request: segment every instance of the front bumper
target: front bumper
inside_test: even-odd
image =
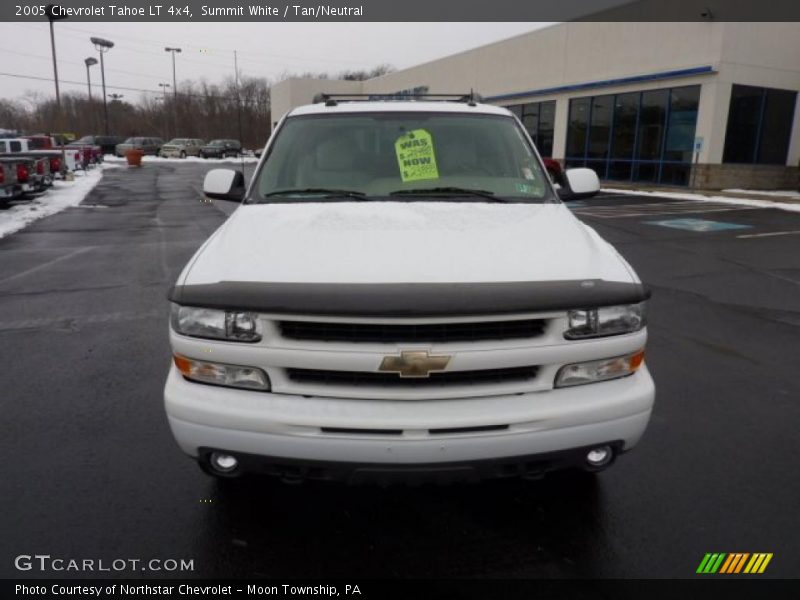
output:
[[[187,382],[172,366],[165,388],[165,405],[171,430],[180,448],[190,456],[201,458],[210,449],[269,458],[263,462],[274,464],[287,460],[294,465],[318,461],[350,465],[361,471],[366,464],[385,472],[385,467],[402,471],[410,466],[433,468],[496,460],[506,464],[511,457],[525,462],[528,458],[613,443],[619,451],[627,451],[637,444],[649,421],[655,394],[653,381],[646,367],[623,379],[548,391],[462,399],[397,401],[309,397],[238,390]]]
[[[198,460],[202,468],[212,474],[223,477],[237,477],[243,473],[256,473],[278,477],[288,482],[296,482],[304,480],[334,481],[353,484],[374,483],[385,485],[396,483],[415,484],[429,482],[443,483],[474,482],[482,480],[519,477],[530,479],[539,479],[549,472],[569,468],[583,469],[588,471],[601,470],[587,465],[586,454],[599,446],[609,446],[614,453],[614,457],[623,450],[621,442],[617,440],[594,446],[527,455],[466,461],[427,463],[364,463],[323,460],[293,459],[225,451],[226,454],[234,454],[238,462],[237,468],[229,473],[219,473],[210,467],[210,456],[216,449],[202,447]],[[601,468],[605,468],[614,461],[613,460]]]

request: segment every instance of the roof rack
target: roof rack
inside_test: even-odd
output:
[[[319,93],[315,95],[312,102],[315,104],[323,103],[327,106],[336,106],[341,102],[391,101],[418,101],[425,100],[429,101],[456,102],[466,103],[470,106],[474,106],[483,101],[482,96],[471,90],[468,94],[458,94],[414,93],[363,94],[331,93]]]

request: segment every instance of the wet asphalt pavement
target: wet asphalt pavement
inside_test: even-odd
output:
[[[770,552],[775,554],[765,576],[784,577],[800,574],[798,431],[800,423],[800,235],[738,236],[800,230],[800,214],[771,210],[728,210],[706,214],[654,199],[607,195],[575,206],[576,212],[618,248],[653,290],[647,359],[657,385],[657,406],[641,445],[595,479],[558,473],[539,481],[494,482],[476,485],[375,488],[317,484],[291,486],[260,479],[223,486],[204,475],[174,444],[162,409],[162,388],[169,364],[166,293],[187,260],[234,206],[202,202],[198,191],[206,165],[171,163],[109,170],[82,207],[65,210],[0,241],[1,428],[0,577],[88,576],[92,574],[19,572],[12,565],[15,555],[41,553],[68,558],[194,559],[194,572],[169,574],[181,577],[692,577],[705,552]],[[684,217],[751,226],[707,232],[681,230],[647,223]],[[127,572],[118,575],[158,577],[160,572]]]

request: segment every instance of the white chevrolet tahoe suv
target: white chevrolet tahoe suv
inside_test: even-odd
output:
[[[599,471],[640,441],[654,404],[654,383],[643,361],[646,339],[645,310],[648,293],[628,263],[592,229],[575,218],[559,197],[589,197],[600,189],[595,173],[584,168],[566,171],[568,189],[554,190],[530,137],[509,110],[476,102],[472,94],[460,100],[344,100],[331,96],[287,113],[271,137],[249,186],[238,171],[216,169],[207,173],[203,190],[209,198],[241,201],[241,205],[193,256],[170,292],[172,364],[164,391],[168,421],[179,446],[209,473],[225,478],[258,471],[290,480],[319,479],[348,482],[441,479],[469,480],[512,476],[535,477],[564,466]]]

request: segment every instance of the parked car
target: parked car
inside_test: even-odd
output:
[[[237,157],[241,152],[242,146],[238,140],[226,139],[219,139],[211,141],[200,149],[199,156],[203,158],[214,158]]]
[[[83,160],[80,149],[64,147],[63,154],[61,149],[54,147],[49,137],[33,136],[29,138],[16,138],[0,139],[0,153],[22,153],[47,157],[50,162],[50,168],[52,175],[64,176],[67,171],[74,171],[83,166]]]
[[[46,134],[27,135],[23,139],[27,140],[27,148],[31,151],[58,153],[59,158],[61,156],[62,144],[64,149],[63,155],[66,160],[65,168],[70,171],[74,171],[80,169],[85,169],[88,165],[89,159],[84,155],[84,151],[79,147],[69,146],[67,139],[64,135],[53,136]],[[50,156],[55,156],[55,154],[50,154]],[[58,171],[54,169],[54,173]]]
[[[5,203],[17,197],[19,193],[18,188],[17,171],[16,164],[12,160],[4,161],[0,158],[0,203]]]
[[[111,154],[115,154],[116,148],[117,145],[124,142],[126,138],[121,136],[91,135],[87,135],[78,139],[75,143],[100,147],[102,155]]]
[[[85,157],[84,162],[91,164],[97,164],[103,161],[104,152],[102,146],[96,142],[94,136],[85,136],[70,143],[69,142],[68,147],[81,149]]]
[[[161,138],[153,137],[130,137],[122,143],[117,145],[115,152],[117,156],[124,157],[127,151],[133,149],[141,150],[146,155],[150,155],[157,156],[164,143]]]
[[[48,159],[45,157],[19,154],[0,154],[0,161],[15,169],[16,173],[16,195],[32,196],[42,193],[52,184],[52,179],[50,176]]]
[[[328,100],[292,110],[273,134],[249,186],[240,170],[211,169],[204,178],[206,197],[242,203],[189,261],[171,291],[170,341],[174,358],[164,391],[166,414],[179,447],[213,476],[234,477],[251,471],[269,473],[291,481],[316,478],[351,482],[436,479],[453,480],[516,476],[537,477],[552,469],[571,467],[593,472],[604,469],[637,444],[650,419],[656,389],[644,361],[648,291],[623,257],[591,228],[578,220],[561,200],[590,197],[599,191],[598,177],[590,168],[565,171],[568,186],[557,192],[523,127],[506,108],[479,103],[469,94],[462,102]]]
[[[204,140],[192,138],[175,138],[162,146],[160,154],[163,157],[172,157],[185,158],[188,156],[198,156],[201,149],[205,143]]]

